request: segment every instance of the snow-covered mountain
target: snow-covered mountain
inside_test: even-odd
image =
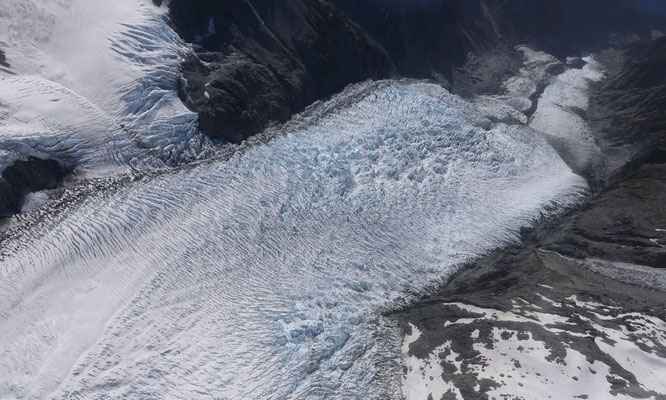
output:
[[[8,66],[0,72],[0,146],[2,153],[1,170],[17,159],[32,155],[51,158],[99,174],[106,174],[105,170],[141,165],[157,166],[195,157],[206,149],[207,141],[197,133],[197,116],[188,110],[178,98],[176,91],[180,61],[189,50],[166,24],[163,8],[156,7],[150,2],[127,0],[116,1],[78,0],[6,0],[0,9],[0,47],[5,54]]]
[[[417,292],[451,274],[463,261],[515,238],[517,231],[554,204],[562,206],[575,202],[586,186],[584,180],[573,173],[539,134],[527,129],[492,124],[475,107],[435,85],[387,82],[357,86],[285,125],[269,143],[252,147],[226,161],[216,161],[128,185],[110,196],[91,196],[43,235],[19,238],[4,245],[15,249],[3,261],[2,370],[10,378],[2,391],[20,397],[62,395],[130,397],[148,393],[156,397],[196,397],[198,392],[224,398],[257,397],[365,395],[375,380],[384,394],[398,391],[394,377],[372,367],[377,363],[396,362],[390,344],[392,334],[380,334],[376,312],[407,292]]]
[[[413,47],[428,52],[419,62],[401,59],[401,46],[419,36],[382,34],[372,14],[363,19],[352,2],[242,1],[150,2],[142,0],[2,0],[0,18],[0,172],[42,158],[41,169],[56,164],[77,169],[58,193],[29,194],[22,213],[3,223],[0,247],[0,398],[42,399],[349,398],[403,399],[461,394],[459,380],[485,380],[475,392],[481,399],[493,387],[503,396],[506,386],[493,381],[504,368],[491,360],[523,356],[513,339],[476,351],[486,364],[469,364],[475,376],[463,378],[441,368],[447,361],[462,371],[462,361],[450,356],[453,340],[416,355],[412,350],[454,323],[429,327],[422,319],[410,320],[408,334],[390,314],[434,292],[471,262],[494,250],[521,241],[533,225],[561,215],[584,202],[610,163],[604,142],[590,129],[591,93],[610,72],[600,60],[608,54],[557,57],[533,47],[542,41],[514,47],[494,2],[444,2],[432,19],[451,9],[466,15],[459,25],[446,25],[456,36]],[[403,29],[432,2],[416,2],[402,12],[398,2],[369,1],[369,9]],[[470,315],[456,325],[522,321],[522,315],[461,303],[446,304]],[[616,382],[587,371],[575,390],[592,381],[605,394],[619,390]],[[522,303],[534,323],[574,323]],[[520,359],[552,368],[538,337],[529,337],[539,356]],[[610,320],[614,309],[588,301],[579,302],[600,319]],[[664,360],[644,351],[633,365],[640,372]],[[609,374],[625,363],[609,358],[594,367]],[[621,335],[599,322],[595,327],[633,346],[628,333]],[[658,374],[653,374],[641,395],[661,390]],[[441,60],[434,51],[453,42],[460,43]],[[583,353],[564,350],[563,360],[582,362]],[[658,338],[663,320],[642,314],[635,318],[655,323]],[[432,33],[433,27],[417,26],[413,32]],[[508,388],[519,395],[519,378]],[[609,352],[614,348],[606,341],[598,347]],[[222,144],[211,136],[239,142]]]

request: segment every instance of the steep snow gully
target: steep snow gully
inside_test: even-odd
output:
[[[583,69],[571,69],[561,78],[547,76],[553,57],[524,48],[525,67],[505,84],[506,94],[466,101],[437,85],[413,81],[384,81],[355,84],[326,102],[317,103],[282,126],[270,128],[256,139],[222,153],[196,131],[196,117],[180,103],[175,91],[180,56],[188,50],[166,26],[158,9],[134,1],[62,0],[9,0],[0,7],[0,32],[9,67],[0,71],[0,140],[3,162],[42,155],[79,165],[78,177],[130,176],[107,190],[90,190],[93,184],[73,187],[85,195],[54,213],[32,218],[29,212],[9,222],[13,233],[1,243],[0,272],[0,397],[35,398],[287,398],[400,398],[402,384],[401,333],[382,313],[453,274],[461,264],[517,238],[520,227],[579,202],[588,189],[585,180],[573,172],[548,142],[554,138],[594,153],[584,122],[568,109],[585,109],[587,85],[604,74],[591,56]],[[531,120],[523,115],[543,78],[552,80]],[[147,174],[144,169],[198,158],[206,160]],[[570,125],[558,132],[550,117],[566,118]],[[519,115],[520,125],[497,123],[498,118]]]

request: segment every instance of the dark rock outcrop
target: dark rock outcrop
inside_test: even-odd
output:
[[[582,52],[594,52],[608,48],[610,43],[619,44],[631,38],[641,37],[646,38],[650,37],[650,29],[666,29],[666,3],[646,4],[650,1],[618,0],[565,0],[547,1],[513,0],[511,1],[486,1],[494,12],[497,26],[508,39],[514,42],[524,42],[559,57],[578,55]]]
[[[2,66],[8,68],[11,66],[7,63],[5,54],[4,53],[1,49],[0,51],[0,66]]]
[[[464,64],[470,52],[483,53],[504,44],[501,33],[497,31],[490,11],[481,1],[453,0],[383,1],[378,0],[336,0],[336,5],[387,51],[402,76],[417,78],[436,78],[440,76],[448,80],[452,79],[453,69]]]
[[[628,177],[604,191],[598,196],[590,201],[582,211],[574,214],[563,224],[562,228],[554,233],[544,241],[543,246],[559,253],[577,258],[598,258],[666,269],[666,166],[663,162],[659,164],[647,163],[640,167]]]
[[[594,100],[596,119],[604,141],[612,148],[617,148],[630,146],[638,157],[637,161],[642,162],[640,156],[647,157],[655,147],[666,144],[666,36],[655,40],[639,41],[631,44],[627,50],[616,56],[620,59],[616,66],[610,65],[611,75]]]
[[[184,77],[181,94],[188,106],[200,115],[200,128],[211,136],[237,142],[259,131],[271,120],[283,121],[312,102],[341,90],[347,84],[363,80],[395,76],[432,79],[466,94],[474,83],[474,91],[492,91],[516,68],[513,44],[526,43],[562,57],[606,47],[612,41],[620,43],[630,37],[649,36],[652,28],[666,28],[666,6],[646,1],[614,0],[561,0],[544,2],[527,0],[425,0],[407,1],[385,0],[287,0],[278,2],[267,0],[173,0],[169,4],[173,28],[187,41],[193,44],[197,56],[185,61],[183,68]],[[481,76],[476,76],[462,66],[470,63]]]
[[[282,1],[256,0],[252,2],[236,0],[222,2],[211,0],[173,1],[170,6],[170,14],[175,28],[185,40],[193,42],[198,57],[186,61],[183,70],[186,83],[182,94],[187,104],[200,115],[200,128],[210,135],[233,142],[239,142],[248,136],[258,132],[270,120],[284,121],[314,101],[338,91],[351,82],[388,77],[394,75],[394,67],[386,52],[339,10],[327,1]]]
[[[28,193],[57,187],[60,182],[69,171],[56,161],[49,159],[41,159],[34,157],[30,157],[25,161],[16,161],[4,170],[0,179],[0,218],[9,216],[16,213],[20,212],[25,196]]]

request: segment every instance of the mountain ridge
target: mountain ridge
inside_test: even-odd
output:
[[[625,43],[635,35],[646,37],[658,27],[666,30],[666,17],[645,15],[644,10],[624,0],[614,0],[612,5],[600,0],[577,1],[565,0],[544,3],[522,0],[502,1],[425,0],[414,2],[371,0],[289,0],[277,3],[265,0],[237,0],[221,3],[210,0],[181,1],[174,0],[169,3],[172,27],[194,48],[196,56],[184,62],[181,97],[190,108],[199,114],[201,129],[210,136],[237,143],[258,132],[270,121],[284,121],[311,103],[341,90],[345,85],[367,79],[378,79],[398,76],[434,80],[448,88],[455,87],[456,80],[470,78],[460,74],[472,55],[500,54],[487,76],[471,77],[472,81],[485,81],[485,90],[502,83],[496,76],[517,69],[515,45],[527,44],[561,58]],[[470,84],[465,84],[464,92],[469,92]]]

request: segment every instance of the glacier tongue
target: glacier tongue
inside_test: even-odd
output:
[[[165,24],[163,10],[143,0],[5,0],[0,10],[0,42],[10,67],[0,70],[0,144],[3,154],[0,170],[15,159],[34,155],[51,157],[69,164],[80,165],[95,174],[107,174],[109,169],[125,169],[130,166],[157,166],[194,158],[210,153],[209,143],[197,132],[197,117],[182,104],[176,94],[180,60],[189,50]]]
[[[448,276],[462,263],[516,238],[518,229],[550,210],[576,202],[586,189],[585,180],[574,174],[539,134],[529,129],[491,123],[473,105],[432,84],[388,81],[355,85],[326,103],[319,104],[275,131],[269,143],[253,145],[225,160],[215,160],[129,183],[114,192],[95,194],[65,212],[51,230],[35,230],[7,241],[0,271],[0,377],[0,395],[41,398],[53,396],[156,398],[196,398],[205,394],[220,398],[381,398],[400,396],[399,338],[377,311]]]

